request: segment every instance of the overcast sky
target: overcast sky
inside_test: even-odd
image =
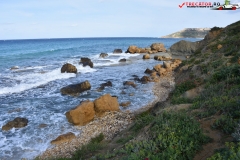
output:
[[[83,37],[159,37],[184,29],[182,28],[205,27],[212,27],[216,26],[223,27],[229,24],[240,20],[240,9],[236,11],[223,11],[211,10],[207,8],[188,8],[184,5],[181,9],[177,6],[186,1],[183,0],[102,0],[0,0],[0,39],[21,39],[44,38],[60,38]],[[232,1],[232,3],[240,3],[240,1],[236,1]],[[225,1],[221,0],[219,2],[223,3]],[[190,2],[196,2],[196,0]]]

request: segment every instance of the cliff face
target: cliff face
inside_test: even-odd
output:
[[[209,32],[210,28],[186,28],[182,30],[168,35],[160,37],[161,38],[204,38],[208,32]]]

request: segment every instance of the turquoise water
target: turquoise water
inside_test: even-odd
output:
[[[80,135],[80,131],[76,130],[72,125],[68,123],[65,117],[65,112],[78,105],[80,101],[88,99],[93,100],[106,93],[118,96],[119,102],[131,100],[130,110],[135,110],[148,103],[155,97],[151,90],[152,83],[145,85],[139,83],[136,89],[130,87],[124,88],[122,84],[124,81],[132,79],[132,75],[143,76],[146,68],[151,68],[159,62],[153,60],[143,61],[140,59],[121,66],[117,60],[124,58],[128,59],[132,56],[136,56],[139,54],[112,54],[114,49],[119,48],[125,52],[130,45],[136,45],[140,47],[148,47],[153,43],[163,43],[167,49],[174,43],[182,39],[141,38],[80,38],[76,39],[50,39],[28,40],[12,40],[0,41],[0,128],[9,121],[17,117],[26,117],[29,121],[28,126],[20,129],[13,129],[9,131],[4,131],[0,130],[0,159],[16,159],[27,158],[32,159],[39,154],[51,146],[50,141],[54,139],[59,135],[70,131]],[[67,85],[84,81],[87,80],[92,84],[92,89],[76,97],[64,96],[60,95],[60,89]],[[78,70],[78,74],[60,73],[61,66],[66,62],[70,62],[76,66]],[[94,62],[94,68],[84,67],[78,64],[81,57],[89,57]],[[106,88],[102,93],[96,91],[100,84],[109,80],[113,83],[113,87]],[[101,51],[110,54],[106,59],[98,58]],[[13,66],[19,66],[18,70],[9,70]],[[47,124],[46,128],[39,128],[39,124]],[[128,93],[126,95],[120,94],[123,90]],[[127,96],[131,93],[135,93],[134,96]],[[187,39],[191,41],[195,41],[198,39]]]

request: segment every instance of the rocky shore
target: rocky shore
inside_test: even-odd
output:
[[[117,112],[116,111],[112,112],[106,112],[103,117],[95,117],[93,121],[84,126],[75,126],[82,132],[70,141],[58,144],[52,148],[50,148],[43,153],[37,158],[41,159],[45,159],[61,157],[70,157],[77,149],[83,145],[88,144],[91,139],[95,137],[101,133],[103,133],[105,140],[110,140],[117,134],[131,125],[135,115],[147,110],[153,106],[157,102],[166,100],[169,94],[174,88],[174,77],[170,71],[166,76],[160,78],[160,81],[155,83],[152,89],[155,95],[155,99],[152,102],[138,110],[133,112],[127,111],[129,110]]]

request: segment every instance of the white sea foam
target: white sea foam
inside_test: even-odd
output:
[[[21,84],[16,84],[15,86],[11,87],[5,87],[1,88],[0,92],[0,96],[2,94],[8,94],[21,92],[35,87],[39,86],[58,79],[65,79],[77,76],[73,73],[62,73],[60,72],[60,68],[53,70],[52,71],[41,74],[42,73],[33,73],[22,75],[15,75],[10,78],[21,82],[19,83]]]

